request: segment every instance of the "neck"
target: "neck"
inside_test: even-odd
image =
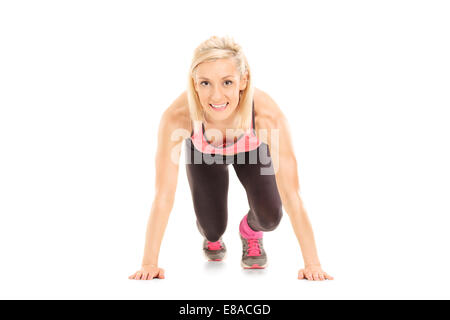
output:
[[[212,119],[207,119],[205,116],[205,125],[211,126],[219,128],[227,128],[232,129],[236,127],[236,117],[235,115],[231,115],[230,118],[223,120],[216,121]]]

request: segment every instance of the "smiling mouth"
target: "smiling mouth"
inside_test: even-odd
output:
[[[228,102],[226,103],[221,105],[217,105],[209,104],[210,107],[215,110],[219,111],[223,110],[227,107],[229,103]]]

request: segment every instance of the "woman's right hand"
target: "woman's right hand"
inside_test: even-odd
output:
[[[163,269],[158,267],[154,265],[143,265],[139,271],[128,277],[129,279],[138,280],[151,280],[155,278],[163,279],[165,278]]]

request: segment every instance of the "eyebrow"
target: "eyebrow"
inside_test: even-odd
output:
[[[223,79],[230,77],[233,77],[233,75],[228,75],[222,78]],[[199,77],[199,79],[200,79],[211,80],[205,77]]]

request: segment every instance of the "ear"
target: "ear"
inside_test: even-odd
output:
[[[241,77],[239,90],[241,90],[239,91],[245,90],[246,86],[247,88],[248,78],[248,71],[246,71],[242,77]]]
[[[196,80],[194,79],[192,79],[193,86],[196,92],[198,92],[198,84]]]

